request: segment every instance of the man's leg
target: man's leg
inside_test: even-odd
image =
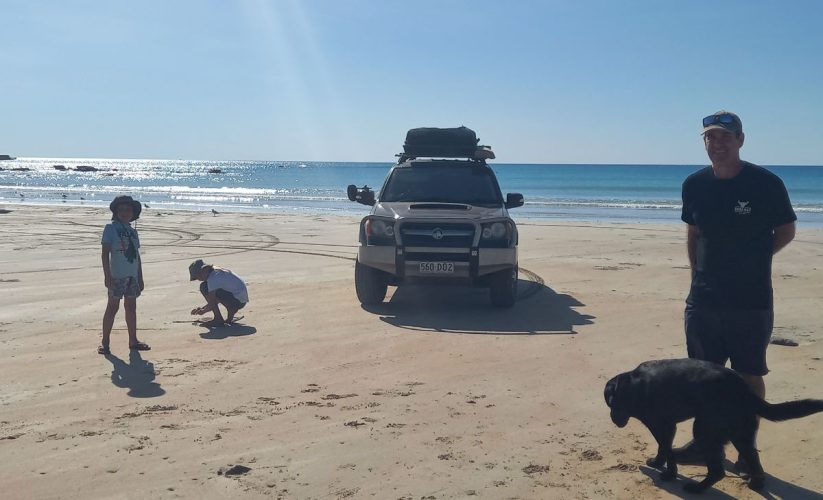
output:
[[[750,466],[745,456],[746,452],[753,450],[756,457],[757,453],[757,447],[756,442],[757,434],[757,430],[759,426],[760,416],[755,416],[755,427],[749,443],[751,450],[746,449],[742,449],[735,444],[739,454],[738,459],[735,465],[736,472],[743,477],[748,477],[750,473]],[[754,375],[738,372],[752,392],[762,399],[765,399],[765,386],[764,377],[759,375]],[[757,467],[760,467],[758,462]]]
[[[687,306],[684,315],[688,357],[694,359],[698,359],[724,365],[728,359],[722,337],[723,323],[723,311],[707,309],[701,309]],[[673,454],[677,463],[688,465],[705,465],[705,455],[694,438],[683,446],[673,449]]]
[[[752,391],[758,396],[762,399],[765,399],[765,394],[766,392],[764,378],[763,376],[746,374],[747,373],[740,373],[741,376]]]
[[[764,377],[768,372],[766,353],[771,337],[773,326],[773,312],[770,308],[761,310],[746,310],[738,311],[730,324],[729,332],[730,336],[727,341],[731,347],[731,366],[743,379],[754,394],[763,399],[766,393]],[[748,475],[749,467],[742,452],[736,464],[737,472],[742,475]],[[760,420],[758,416],[755,421],[755,427],[754,436],[751,444],[756,454],[756,445],[757,427]]]

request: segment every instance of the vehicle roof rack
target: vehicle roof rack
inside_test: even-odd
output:
[[[458,154],[429,154],[423,155],[421,154],[399,153],[395,155],[398,159],[398,164],[411,160],[422,158],[451,159],[466,159],[484,163],[488,159],[495,159],[496,157],[490,146],[484,145],[477,146],[477,147],[472,155]]]

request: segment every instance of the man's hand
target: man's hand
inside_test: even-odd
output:
[[[112,285],[112,280],[111,276],[104,276],[104,284],[107,289],[110,289]]]
[[[773,250],[773,254],[775,254],[790,243],[794,239],[796,232],[796,224],[792,222],[777,227],[774,229]]]
[[[144,290],[145,286],[144,282],[141,278],[138,282],[139,290],[142,292]]]

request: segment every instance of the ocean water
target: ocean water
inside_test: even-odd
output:
[[[288,162],[266,161],[119,160],[54,158],[21,158],[0,163],[0,204],[59,204],[106,206],[115,195],[129,194],[150,206],[149,210],[168,209],[235,211],[261,211],[275,213],[326,213],[365,215],[369,208],[347,200],[345,191],[348,184],[367,185],[379,189],[392,163]],[[524,194],[526,205],[511,212],[515,218],[531,218],[615,222],[679,222],[681,182],[701,165],[586,165],[489,163],[497,175],[503,192],[518,192]],[[823,226],[823,166],[768,166],[785,182],[801,224]],[[78,166],[94,167],[96,172],[80,172],[72,170]],[[65,165],[66,171],[54,169],[55,165]]]

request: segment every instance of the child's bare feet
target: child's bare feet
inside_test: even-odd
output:
[[[132,350],[143,351],[147,351],[151,349],[149,345],[145,343],[141,342],[137,342],[137,343],[128,347]]]
[[[110,354],[110,350],[108,346],[104,345],[100,345],[97,350],[97,353],[102,355],[106,355]]]
[[[213,328],[226,326],[226,323],[222,321],[216,320],[212,320],[205,322],[201,323],[201,327],[202,326],[209,328]]]

